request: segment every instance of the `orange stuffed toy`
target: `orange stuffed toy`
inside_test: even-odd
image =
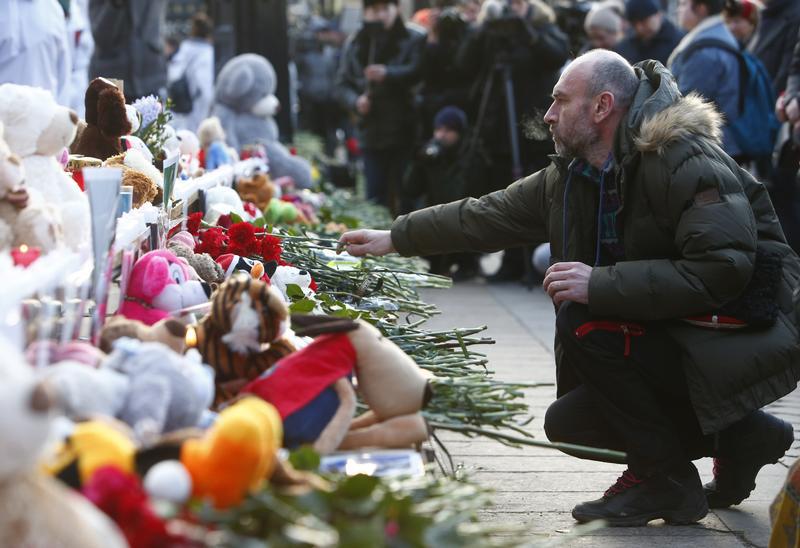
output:
[[[186,440],[181,447],[181,461],[191,476],[194,497],[211,500],[216,508],[222,509],[237,505],[247,493],[258,488],[273,473],[277,458],[276,454],[282,443],[283,432],[279,415],[272,405],[258,398],[249,397],[238,401],[222,411],[214,425],[203,438]]]

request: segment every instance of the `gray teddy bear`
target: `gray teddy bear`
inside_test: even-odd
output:
[[[141,441],[152,440],[162,433],[199,425],[213,400],[214,392],[213,370],[209,366],[202,364],[199,355],[179,355],[161,343],[145,342],[128,338],[121,338],[114,342],[114,350],[98,369],[74,362],[62,362],[46,369],[43,374],[54,388],[67,417],[79,420],[97,415],[116,417],[127,423]]]
[[[278,129],[273,117],[280,103],[274,95],[277,83],[275,71],[269,61],[260,55],[248,53],[234,57],[224,65],[217,78],[214,103],[211,114],[219,118],[227,136],[227,143],[238,151],[247,144],[261,144],[265,146],[269,163],[270,173],[273,179],[290,175],[298,188],[310,188],[312,184],[310,163],[304,159],[291,155],[287,148],[278,141]]]

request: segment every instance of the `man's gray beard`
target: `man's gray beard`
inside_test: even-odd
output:
[[[577,145],[569,146],[562,142],[554,142],[557,154],[571,161],[577,158],[585,160],[587,159],[592,148],[595,145],[600,141],[600,133],[599,129],[587,127],[586,133]]]

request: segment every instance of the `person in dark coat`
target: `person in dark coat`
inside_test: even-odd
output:
[[[600,499],[575,506],[573,516],[579,521],[603,519],[611,525],[642,525],[659,518],[681,525],[704,518],[709,508],[736,505],[750,495],[760,468],[781,458],[793,442],[793,426],[759,409],[794,390],[800,377],[800,301],[794,292],[800,282],[800,259],[788,246],[765,187],[719,148],[722,119],[715,106],[694,95],[683,96],[669,71],[656,61],[645,61],[632,68],[617,53],[594,49],[568,66],[553,91],[554,101],[546,116],[558,152],[548,167],[491,195],[428,208],[397,218],[389,231],[359,230],[345,233],[339,241],[351,255],[398,253],[405,256],[470,250],[488,252],[512,245],[549,240],[553,257],[543,285],[556,306],[556,369],[558,398],[545,413],[545,430],[550,440],[626,451],[627,470]],[[715,456],[714,480],[703,487],[692,459]]]
[[[129,102],[145,95],[160,95],[165,90],[167,78],[166,58],[163,51],[164,37],[164,25],[167,0],[131,0],[122,2],[105,0],[89,0],[89,18],[95,45],[89,68],[89,80],[99,77],[121,79],[124,83],[124,93]]]
[[[364,0],[364,25],[346,43],[339,69],[334,92],[341,106],[358,117],[360,147],[363,152],[367,198],[396,211],[400,208],[398,192],[402,177],[410,159],[416,130],[412,88],[419,80],[419,74],[426,34],[418,26],[404,23],[398,12],[396,0]]]
[[[458,55],[458,64],[474,83],[472,91],[472,113],[478,134],[491,160],[490,173],[482,193],[505,188],[524,173],[529,173],[546,165],[553,146],[543,130],[531,139],[525,130],[527,120],[539,121],[549,102],[549,95],[561,68],[568,59],[569,47],[568,38],[555,23],[555,14],[551,8],[539,0],[513,0],[508,4],[495,0],[487,0],[482,7],[479,28],[466,38]],[[523,277],[527,260],[522,250],[509,250],[505,254],[501,268],[489,281],[515,281]],[[509,114],[504,72],[510,74],[520,165],[515,169],[512,152]]]
[[[447,8],[436,14],[431,30],[428,34],[421,69],[420,110],[419,114],[423,135],[430,135],[433,129],[431,125],[437,112],[446,106],[451,105],[464,109],[468,108],[471,81],[455,62],[458,50],[468,31],[468,25],[456,8]]]
[[[475,140],[469,138],[467,117],[464,111],[450,104],[437,112],[432,122],[434,137],[422,146],[404,179],[403,191],[405,196],[410,199],[423,198],[426,206],[448,203],[469,196],[478,196],[487,176],[487,162],[483,150]],[[479,272],[478,255],[473,253],[458,253],[429,257],[430,271],[435,274],[452,275],[455,280],[465,280],[475,277]],[[457,269],[455,274],[450,273],[454,265]]]
[[[631,29],[626,37],[616,46],[615,50],[632,64],[649,59],[654,59],[666,65],[668,58],[683,36],[683,32],[673,23],[669,20],[661,10],[657,0],[627,0],[626,5],[626,17],[631,25]]]
[[[760,15],[761,19],[755,34],[748,45],[748,50],[760,59],[773,79],[774,90],[779,94],[786,89],[787,78],[793,52],[797,39],[800,26],[800,3],[796,0],[766,0]]]

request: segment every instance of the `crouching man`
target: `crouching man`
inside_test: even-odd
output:
[[[396,219],[390,231],[357,230],[343,235],[341,241],[351,254],[427,255],[469,250],[486,252],[543,241],[551,242],[552,260],[543,285],[557,308],[556,354],[558,398],[548,410],[544,427],[551,440],[626,451],[628,468],[600,499],[576,505],[572,515],[580,522],[604,518],[610,525],[643,525],[658,517],[677,524],[700,521],[710,508],[737,504],[749,496],[760,468],[779,459],[793,442],[792,426],[759,409],[793,390],[800,376],[796,288],[800,286],[800,260],[787,244],[765,188],[727,156],[719,146],[722,120],[713,107],[695,96],[681,96],[670,72],[657,62],[648,60],[633,67],[615,53],[597,50],[579,57],[564,72],[553,90],[553,103],[545,117],[558,151],[549,167],[487,196],[431,207]],[[692,460],[705,456],[715,457],[714,479],[703,487]]]

